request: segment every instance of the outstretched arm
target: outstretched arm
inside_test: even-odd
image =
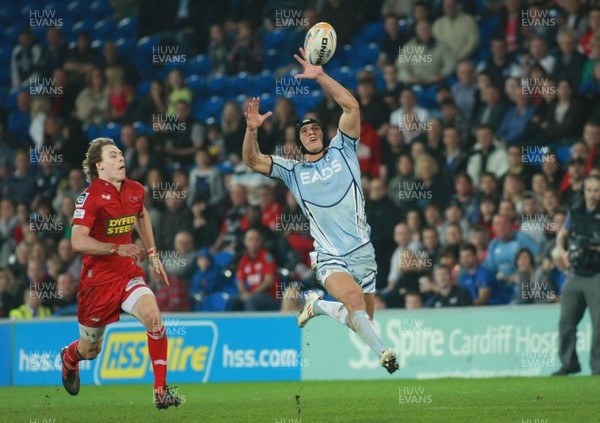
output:
[[[347,135],[353,138],[358,138],[360,134],[360,115],[359,104],[352,94],[340,84],[324,72],[322,66],[316,66],[311,64],[306,58],[306,53],[303,48],[300,48],[302,58],[295,54],[294,57],[304,67],[304,72],[295,76],[296,79],[315,79],[323,88],[323,89],[331,94],[334,100],[343,110],[342,115],[339,121],[339,129]]]
[[[268,176],[271,170],[272,160],[270,156],[261,153],[259,147],[257,137],[258,128],[263,124],[266,119],[272,115],[272,112],[270,111],[262,115],[259,112],[260,98],[252,98],[244,115],[246,119],[247,126],[243,142],[242,157],[245,164],[253,170],[264,175]]]

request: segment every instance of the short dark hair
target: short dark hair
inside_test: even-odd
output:
[[[460,251],[469,251],[473,253],[475,255],[477,255],[477,251],[476,247],[472,243],[466,242],[465,242],[460,245]]]

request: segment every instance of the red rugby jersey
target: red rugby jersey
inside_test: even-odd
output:
[[[76,202],[76,209],[73,216],[72,225],[83,225],[90,228],[90,237],[102,242],[121,244],[130,244],[138,215],[143,212],[145,191],[141,184],[128,178],[122,183],[120,191],[111,183],[97,177],[79,197]],[[80,282],[93,286],[101,285],[128,277],[144,276],[143,269],[137,265],[133,258],[114,255],[104,255],[100,256],[83,254],[83,264]]]

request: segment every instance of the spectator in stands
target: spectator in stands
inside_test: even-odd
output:
[[[258,188],[257,193],[257,198],[262,214],[262,223],[273,231],[276,230],[277,222],[281,215],[282,206],[276,201],[274,191],[272,187],[268,185],[263,185]]]
[[[586,57],[590,58],[592,54],[591,40],[600,33],[600,9],[597,5],[590,8],[588,15],[588,29],[585,33],[580,39],[578,48]]]
[[[421,231],[421,242],[424,250],[427,256],[433,264],[438,263],[441,256],[442,248],[441,244],[440,244],[438,232],[436,228],[432,226],[424,226]]]
[[[123,124],[121,127],[119,139],[120,139],[122,146],[122,151],[126,165],[131,166],[133,158],[135,154],[136,148],[135,141],[136,143],[137,134],[135,128],[130,124]],[[128,175],[131,172],[128,168]]]
[[[584,158],[575,156],[577,157],[571,157],[568,162],[568,168],[569,182],[567,186],[561,189],[562,194],[561,196],[565,204],[572,205],[576,204],[578,202],[583,200],[583,182],[586,176],[586,169],[585,171],[586,162]]]
[[[16,205],[14,201],[9,198],[3,198],[0,202],[0,239],[7,243],[10,243],[12,248],[16,247],[14,240],[14,232],[19,224],[19,219],[16,213]],[[0,267],[2,267],[3,263],[0,263]]]
[[[221,215],[218,209],[210,205],[209,204],[207,198],[200,194],[196,194],[193,198],[191,209],[193,216],[193,234],[195,247],[199,248],[212,246],[219,234],[219,228],[221,224]]]
[[[561,3],[562,14],[562,18],[560,23],[562,31],[568,31],[572,33],[573,40],[576,40],[582,37],[585,33],[587,29],[587,17],[584,3],[578,0],[567,0]]]
[[[467,173],[462,172],[456,174],[453,178],[453,188],[455,193],[452,195],[451,202],[459,206],[466,221],[472,224],[477,222],[479,215],[479,201],[476,190],[471,178]]]
[[[162,166],[162,162],[156,152],[151,146],[149,136],[142,134],[135,139],[135,147],[130,160],[126,161],[127,165],[127,171],[130,178],[142,183],[145,179],[150,169],[160,168]]]
[[[19,306],[23,304],[23,298],[25,287],[25,285],[19,283],[10,270],[6,268],[0,268],[0,318],[8,317],[10,310],[18,308]]]
[[[491,127],[487,125],[482,125],[477,128],[475,133],[477,142],[472,153],[467,162],[467,172],[475,184],[478,185],[483,172],[489,172],[493,174],[498,178],[502,177],[508,170],[507,153],[504,147],[494,137],[494,133]]]
[[[541,249],[531,238],[519,231],[513,231],[511,221],[504,215],[498,214],[493,218],[493,229],[496,236],[490,243],[488,249],[488,257],[484,264],[488,268],[495,274],[495,277],[500,283],[498,294],[493,300],[494,303],[503,304],[510,302],[514,294],[510,281],[511,276],[515,275],[517,271],[515,263],[516,252],[522,248],[528,248],[534,255],[538,255]]]
[[[436,291],[425,304],[425,307],[431,308],[452,307],[459,307],[472,305],[472,299],[469,291],[453,283],[450,268],[444,265],[439,265],[434,270],[434,284]]]
[[[194,242],[192,234],[186,229],[176,233],[173,245],[161,253],[167,257],[162,258],[165,269],[168,275],[176,278],[184,282],[186,286],[190,286],[192,277],[194,272],[194,261],[195,257]]]
[[[237,102],[233,101],[227,101],[224,106],[222,115],[221,126],[225,143],[225,147],[229,160],[235,163],[239,163],[241,160],[242,147],[239,140],[243,138],[245,131],[245,121],[242,110]],[[261,139],[265,139],[264,135]]]
[[[556,64],[553,73],[553,78],[557,80],[567,79],[575,90],[579,87],[582,80],[583,70],[585,62],[585,56],[576,50],[577,35],[573,30],[567,29],[562,29],[557,36],[557,41],[559,50],[556,56]],[[578,0],[573,0],[569,2],[580,4]]]
[[[504,178],[509,175],[512,175],[517,177],[523,182],[526,189],[530,189],[534,171],[534,163],[529,156],[525,164],[523,157],[527,155],[521,147],[515,145],[508,147],[507,151],[509,168]]]
[[[544,174],[539,171],[533,175],[531,184],[532,190],[536,197],[538,201],[541,201],[542,196],[544,192],[548,190],[550,187],[548,180]]]
[[[596,64],[600,62],[600,33],[592,37],[590,41],[590,48],[591,46],[590,54],[584,64],[581,80],[582,83],[585,83],[594,79],[594,68]]]
[[[405,307],[407,310],[410,309],[419,309],[423,307],[423,302],[421,294],[418,292],[412,291],[410,291],[405,294]]]
[[[67,59],[68,47],[64,40],[62,31],[58,28],[49,28],[46,33],[46,46],[43,50],[39,66],[41,76],[47,78],[51,77],[57,68],[61,68]]]
[[[473,305],[488,305],[495,286],[494,276],[491,271],[479,263],[476,246],[470,243],[463,243],[460,247],[460,260],[461,272],[457,284],[469,292],[473,300]]]
[[[458,129],[461,135],[461,145],[466,148],[466,137],[470,125],[468,120],[461,113],[457,105],[452,98],[445,98],[439,102],[440,115],[441,122],[443,127],[452,126]]]
[[[555,152],[551,151],[542,156],[541,169],[546,178],[547,179],[551,189],[559,189],[563,181],[565,173],[561,167],[558,157]]]
[[[78,88],[74,85],[64,69],[58,66],[51,74],[56,91],[56,95],[50,99],[52,111],[63,119],[71,119],[75,108],[75,104],[78,93]]]
[[[266,311],[277,310],[276,293],[278,280],[277,265],[271,253],[261,247],[262,240],[259,231],[255,229],[250,229],[245,233],[244,240],[244,245],[247,251],[242,257],[238,264],[236,277],[239,296],[233,299],[233,310],[258,311]]]
[[[504,178],[504,182],[502,192],[502,201],[508,201],[512,204],[518,214],[522,212],[522,207],[523,193],[525,192],[525,188],[523,180],[518,176],[509,174]]]
[[[383,65],[383,70],[384,88],[381,93],[382,95],[382,99],[387,105],[389,110],[395,110],[399,107],[398,100],[402,86],[400,82],[397,78],[397,72],[395,64],[395,60],[391,63]]]
[[[82,31],[77,34],[75,45],[74,47],[70,49],[63,67],[72,77],[75,84],[81,86],[88,77],[91,72],[101,66],[102,62],[102,56],[92,47],[89,33]]]
[[[359,156],[359,165],[362,176],[374,177],[376,178],[380,176],[379,173],[381,165],[381,142],[376,130],[369,122],[362,122],[361,125],[360,137],[361,141]],[[387,123],[383,125],[387,127]]]
[[[62,268],[66,273],[70,274],[73,279],[78,280],[81,273],[81,269],[82,263],[81,255],[74,253],[71,247],[71,242],[70,238],[62,238],[58,243],[58,258],[60,259]]]
[[[188,286],[186,286],[185,282],[176,277],[169,277],[169,283],[168,287],[160,278],[160,275],[152,271],[147,271],[149,281],[148,284],[155,293],[157,304],[161,312],[189,312],[191,306],[188,291]]]
[[[481,100],[482,100],[475,112],[473,121],[472,122],[475,128],[482,125],[487,125],[491,127],[494,132],[498,129],[506,113],[507,108],[506,104],[502,99],[502,94],[499,87],[494,85],[488,85],[482,91]]]
[[[42,48],[36,41],[30,28],[23,28],[19,34],[19,43],[13,49],[11,55],[10,72],[11,76],[12,88],[17,88],[22,86],[29,85],[30,78],[39,77],[40,68],[42,61],[42,56],[43,52]]]
[[[429,114],[428,110],[417,105],[416,93],[411,88],[405,88],[401,90],[399,102],[400,102],[400,108],[392,112],[390,116],[389,124],[400,128],[405,136],[405,141],[407,145],[410,142],[406,142],[407,138],[407,134],[410,130],[408,122],[426,123],[429,119]]]
[[[86,185],[85,177],[80,168],[75,168],[70,170],[68,175],[67,186],[63,188],[60,187],[60,184],[55,198],[52,204],[54,209],[60,209],[60,205],[64,197],[68,197],[75,201],[85,189]]]
[[[242,185],[233,185],[230,189],[229,196],[231,208],[225,212],[224,220],[218,237],[212,249],[215,251],[220,251],[225,250],[234,251],[237,237],[247,228],[247,222],[245,222],[245,213],[248,205],[247,200],[247,193],[246,188]]]
[[[388,116],[391,114],[389,108],[377,93],[375,84],[376,82],[376,76],[371,70],[359,72],[358,79],[358,85],[357,92],[361,115],[361,119],[364,123],[368,123],[376,130],[379,137],[385,136],[388,128]]]
[[[166,113],[167,108],[167,104],[162,82],[158,80],[152,80],[150,83],[149,92],[147,96],[143,97],[135,97],[128,107],[123,118],[123,121],[128,122],[134,122],[138,121],[152,125],[154,132],[157,128],[160,128],[160,120],[165,118],[158,116]]]
[[[508,0],[506,3],[506,8],[501,18],[502,19],[498,27],[498,36],[503,38],[506,43],[507,51],[512,54],[516,53],[522,48],[524,35],[523,32],[523,28],[521,24],[523,5],[521,0]]]
[[[227,74],[234,75],[243,72],[247,72],[253,74],[259,73],[262,69],[263,55],[263,49],[259,38],[251,22],[247,20],[242,20],[237,25],[237,32],[231,48],[227,57],[226,70]]]
[[[26,91],[20,91],[17,95],[16,101],[17,103],[17,108],[11,111],[8,116],[7,123],[7,133],[12,139],[14,145],[23,146],[23,147],[31,145],[32,141],[29,132],[31,121],[31,105],[29,93]]]
[[[400,279],[401,273],[404,269],[401,268],[401,258],[409,252],[414,253],[422,250],[422,245],[418,242],[412,240],[412,235],[408,226],[406,223],[400,222],[394,228],[394,241],[397,246],[392,255],[390,260],[389,273],[387,276],[387,286],[382,291],[384,296],[393,291]]]
[[[211,308],[212,301],[208,298],[214,295],[222,295],[221,291],[223,290],[225,283],[225,279],[221,270],[215,265],[213,257],[208,248],[202,248],[196,253],[195,262],[195,272],[192,278],[192,282],[188,292],[192,302],[192,311],[223,311]]]
[[[140,78],[137,69],[130,62],[127,58],[119,54],[116,44],[113,40],[105,40],[102,55],[102,68],[106,71],[112,67],[118,67],[122,69],[123,75],[123,84],[128,87],[135,87],[139,82]],[[107,75],[107,80],[109,79]]]
[[[171,116],[176,115],[180,121],[179,111],[175,109],[181,101],[191,106],[193,98],[193,93],[185,84],[183,73],[178,69],[173,69],[168,73],[166,84],[167,106],[166,113]]]
[[[36,192],[35,179],[35,175],[30,166],[29,154],[24,150],[17,150],[15,154],[15,168],[13,173],[9,175],[4,185],[3,197],[8,198],[18,203],[22,203],[29,204],[34,197]]]
[[[62,233],[60,237],[70,239],[71,237],[71,231],[72,229],[71,222],[75,209],[75,201],[68,197],[64,197],[60,205],[58,212],[58,221],[62,226]]]
[[[166,209],[161,213],[159,221],[158,230],[156,237],[157,248],[160,250],[166,250],[171,248],[174,244],[175,235],[179,232],[188,230],[192,227],[193,221],[193,216],[189,208],[185,207],[185,197],[180,190],[169,189],[164,192],[164,196]]]
[[[553,218],[556,212],[557,213],[560,209],[561,204],[560,200],[560,196],[559,192],[549,189],[543,193],[541,200],[542,210],[543,213]]]
[[[485,71],[490,77],[492,85],[498,86],[499,87],[504,86],[505,80],[510,77],[514,77],[521,74],[521,70],[514,60],[512,53],[509,53],[507,47],[507,41],[503,38],[497,37],[492,39],[490,48],[491,52],[491,57],[480,61],[476,69],[477,73],[480,74]]]
[[[30,199],[32,203],[36,203],[42,200],[49,203],[55,198],[59,184],[63,177],[62,169],[59,166],[60,162],[58,161],[59,157],[47,150],[43,150],[37,157],[32,158],[30,154],[30,159],[38,163],[39,167],[35,175],[36,194],[34,198]]]
[[[272,229],[263,223],[263,215],[260,207],[256,205],[251,205],[247,207],[245,216],[247,224],[246,232],[250,229],[254,229],[259,232],[261,239],[261,246],[274,255],[276,262],[281,266],[286,267],[287,253],[289,248],[280,243],[281,238],[277,236],[275,230],[280,230],[279,226],[282,221],[280,216],[277,220],[276,228]],[[242,254],[244,249],[244,233],[238,237],[236,249],[238,253]]]
[[[540,36],[534,36],[530,42],[528,52],[522,55],[521,54],[520,63],[523,68],[525,74],[528,74],[533,67],[537,65],[542,67],[546,74],[550,75],[553,73],[556,62],[556,58],[550,54],[549,48],[546,40]]]
[[[210,27],[209,32],[209,38],[208,53],[210,60],[213,74],[224,74],[226,69],[227,61],[227,55],[231,48],[230,41],[221,24],[217,23],[213,23]]]
[[[360,15],[358,14],[354,3],[348,0],[326,0],[322,4],[322,8],[317,10],[320,20],[330,23],[336,30],[338,41],[338,45],[342,45],[349,44],[352,36],[356,33],[356,28],[360,26]]]
[[[173,162],[186,167],[194,163],[194,154],[202,145],[204,132],[202,124],[196,121],[191,114],[190,105],[186,102],[182,100],[176,103],[175,109],[176,121],[179,129],[165,134],[166,140],[164,147],[164,151],[169,159]]]
[[[63,273],[57,276],[56,293],[57,300],[53,307],[53,312],[51,313],[55,316],[77,315],[77,300],[78,282],[68,273]]]
[[[579,94],[583,99],[586,110],[593,109],[596,105],[600,104],[600,61],[596,61],[593,68],[593,73],[592,78],[583,83],[582,84],[579,90]]]
[[[376,285],[377,289],[384,288],[387,284],[387,276],[389,272],[391,253],[395,247],[392,234],[395,226],[400,219],[400,215],[399,211],[391,200],[386,195],[386,187],[384,182],[378,178],[373,178],[370,183],[368,206],[366,208],[366,214],[367,222],[371,228],[371,241],[375,250],[375,255],[378,269]]]
[[[197,194],[203,195],[208,201],[211,206],[219,206],[225,198],[226,194],[225,188],[222,175],[212,164],[212,158],[205,148],[201,148],[196,151],[195,158],[196,167],[193,168],[190,173],[190,200],[194,198]]]
[[[517,273],[512,276],[510,280],[514,285],[515,292],[512,303],[517,304],[536,304],[554,302],[558,300],[558,286],[551,276],[552,263],[550,259],[545,258],[542,265],[536,268],[535,261],[532,252],[526,248],[522,248],[517,253],[515,259],[515,265],[517,269]]]
[[[269,136],[265,145],[261,145],[261,150],[266,152],[266,154],[273,151],[276,146],[280,146],[284,144],[285,136],[285,128],[290,125],[294,125],[298,120],[298,116],[294,105],[290,99],[286,97],[281,97],[276,100],[274,111],[274,115],[272,121],[266,126]]]
[[[383,22],[385,34],[380,44],[380,50],[377,62],[378,67],[381,68],[387,64],[394,63],[395,61],[401,46],[405,44],[407,40],[405,35],[399,31],[399,17],[393,14],[384,15]]]
[[[417,207],[422,210],[428,202],[433,202],[437,204],[441,207],[445,207],[448,200],[448,193],[444,186],[443,179],[437,163],[433,157],[426,153],[415,160],[415,171],[417,195],[416,200]]]
[[[556,98],[551,102],[544,119],[540,125],[544,139],[550,142],[566,143],[581,135],[581,129],[583,125],[585,115],[583,105],[574,92],[570,82],[565,79],[558,82],[556,93]]]
[[[436,39],[442,42],[448,48],[454,63],[469,58],[471,54],[475,52],[479,44],[479,31],[475,19],[470,15],[460,11],[457,0],[443,0],[443,9],[444,15],[435,20],[433,27],[433,33]]]
[[[109,111],[109,118],[112,122],[122,118],[127,108],[132,101],[134,93],[131,87],[126,84],[124,72],[123,68],[115,65],[107,67],[105,71],[106,85],[108,89]]]
[[[531,104],[528,96],[521,93],[515,93],[512,98],[514,102],[513,106],[509,107],[499,127],[496,132],[496,137],[507,145],[515,144],[520,145],[526,142],[526,134],[527,125],[533,116],[536,108]]]
[[[76,100],[75,111],[77,117],[83,124],[102,125],[108,121],[110,117],[109,88],[106,86],[103,74],[101,70],[97,68],[92,68],[87,75],[87,88],[80,92]]]
[[[404,151],[404,141],[402,131],[396,126],[388,125],[386,136],[381,146],[381,164],[380,177],[388,182],[393,176],[398,175],[397,162],[400,156]]]
[[[476,86],[474,67],[470,61],[464,60],[457,65],[456,72],[458,79],[458,81],[451,86],[452,95],[457,106],[463,116],[470,121],[473,116],[475,107],[477,86]]]
[[[34,287],[30,288],[26,288],[23,297],[23,305],[9,311],[9,318],[12,320],[17,320],[48,317],[51,317],[51,309],[42,305],[42,292]]]
[[[416,84],[424,86],[428,86],[439,83],[454,71],[454,60],[450,51],[437,37],[433,37],[430,23],[425,21],[417,24],[415,37],[404,45],[397,59],[398,79],[405,84]]]

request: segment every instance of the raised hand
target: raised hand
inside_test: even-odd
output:
[[[261,115],[259,112],[260,98],[255,97],[250,100],[247,111],[244,114],[246,121],[248,129],[252,130],[256,130],[263,124],[266,119],[272,115],[271,111],[266,112],[266,113]]]
[[[312,64],[307,60],[305,51],[303,48],[299,48],[300,53],[302,54],[302,58],[296,54],[294,54],[294,58],[303,66],[304,72],[295,76],[296,79],[315,79],[319,76],[324,73],[322,66],[316,66]]]

